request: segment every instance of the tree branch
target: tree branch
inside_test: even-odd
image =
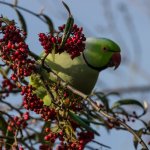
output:
[[[34,13],[34,12],[27,9],[23,7],[12,4],[2,1],[0,1],[0,3],[11,7],[13,8],[17,8],[26,12],[36,17],[42,21],[42,22],[46,23],[48,22],[39,15],[40,14]]]

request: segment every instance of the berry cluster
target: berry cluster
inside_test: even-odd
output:
[[[83,33],[82,32],[83,29],[78,27],[76,24],[74,24],[71,30],[70,35],[62,47],[62,41],[64,36],[65,25],[58,27],[59,31],[53,35],[49,34],[40,33],[39,36],[39,40],[41,43],[41,44],[45,50],[46,55],[47,54],[52,53],[52,52],[55,48],[55,53],[61,53],[65,51],[65,52],[69,53],[72,59],[78,56],[84,51],[85,47],[85,43],[84,43],[86,39]]]
[[[15,134],[15,133],[17,129],[21,130],[19,129],[24,129],[27,125],[27,120],[29,120],[29,114],[30,113],[26,112],[20,117],[17,116],[13,117],[13,119],[9,121],[7,129]]]
[[[66,142],[64,139],[65,133],[62,131],[56,132],[58,133],[52,132],[50,128],[46,128],[45,131],[48,134],[44,137],[45,141],[49,141],[51,146],[52,145],[53,145],[58,137],[58,140],[59,138],[60,143],[57,147],[57,150],[66,150],[66,149],[70,150],[68,149],[73,150],[71,149],[78,150],[83,150],[86,144],[92,140],[93,138],[94,140],[94,133],[89,131],[85,132],[83,132],[83,131],[77,134],[78,135],[77,140],[71,141]]]
[[[58,138],[59,134],[55,133],[50,130],[50,128],[46,128],[45,131],[47,133],[48,133],[44,138],[45,141],[49,141],[50,143],[54,144],[55,140]]]
[[[11,82],[12,81],[8,79],[4,79],[2,82],[2,89],[7,89],[8,91],[12,91],[12,89],[16,88],[16,85],[15,84]]]
[[[24,95],[23,100],[23,104],[24,108],[28,109],[26,110],[31,110],[38,114],[40,114],[43,119],[44,117],[44,121],[45,119],[46,121],[50,119],[53,120],[56,118],[56,113],[55,109],[51,108],[50,108],[47,106],[43,105],[43,100],[39,99],[41,98],[38,98],[36,94],[34,94],[34,88],[30,85],[26,86],[22,86],[21,88],[22,90],[21,95]]]
[[[81,52],[83,52],[85,48],[85,43],[84,43],[86,39],[83,33],[82,34],[83,28],[81,27],[80,29],[75,23],[72,28],[72,30],[69,38],[68,38],[66,43],[65,44],[64,48],[66,51],[66,52],[70,54],[72,59],[79,56]],[[61,29],[62,33],[63,32],[65,27],[64,25],[58,28]]]
[[[89,131],[85,132],[82,132],[78,133],[79,146],[82,147],[83,147],[89,142],[94,139],[94,133]]]
[[[83,108],[83,104],[82,106],[83,99],[80,97],[76,95],[68,90],[64,90],[60,88],[57,90],[57,95],[59,95],[59,97],[63,98],[61,99],[60,100],[62,105],[64,105],[61,107],[65,108],[64,107],[68,109],[69,107],[69,109],[74,111],[75,112],[81,111]]]
[[[30,76],[34,68],[34,60],[31,60],[28,56],[29,50],[28,46],[25,42],[26,33],[23,32],[23,31],[16,27],[14,22],[12,21],[8,23],[8,20],[7,22],[1,18],[0,22],[0,28],[1,32],[3,35],[1,39],[0,40],[0,52],[2,60],[6,65],[10,66],[10,67],[13,71],[14,72],[11,77],[12,80],[17,81],[19,77],[20,78],[23,78],[27,76]]]
[[[6,93],[0,95],[1,98],[7,98],[5,97],[9,96],[9,94],[12,90],[16,88],[16,86],[12,81],[8,79],[4,79],[2,82],[2,90],[4,90],[5,91],[6,89]]]
[[[57,150],[67,150],[65,149],[70,150],[84,150],[86,144],[91,141],[94,137],[94,133],[93,133],[89,131],[85,132],[82,132],[78,133],[78,140],[73,142],[71,142],[67,144],[62,141],[61,144],[57,146]]]
[[[43,46],[44,49],[46,54],[52,53],[52,51],[55,45],[55,53],[56,53],[60,52],[58,50],[58,46],[61,42],[61,38],[58,38],[50,34],[46,35],[45,33],[40,33],[39,36],[39,41],[40,41],[42,46]]]

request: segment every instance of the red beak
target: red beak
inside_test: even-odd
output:
[[[121,57],[120,52],[116,52],[118,53],[114,53],[112,57],[113,66],[115,67],[114,70],[117,69],[121,62]]]

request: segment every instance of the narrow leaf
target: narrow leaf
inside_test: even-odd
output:
[[[121,106],[128,105],[134,105],[138,106],[143,109],[143,111],[142,115],[146,113],[146,109],[145,109],[144,105],[137,100],[131,99],[122,99],[124,100],[120,100],[114,103],[112,107],[112,109],[117,108]]]
[[[120,96],[120,93],[116,92],[110,92],[105,95],[106,96],[110,96],[114,95],[115,96]]]
[[[97,135],[99,136],[99,133],[95,130],[89,126],[81,119],[80,118],[79,116],[78,116],[74,113],[70,111],[68,113],[71,118],[77,123],[86,129],[93,132]]]
[[[27,33],[27,27],[25,19],[19,10],[15,8],[15,10],[16,12],[21,25],[22,30],[26,33]]]
[[[62,46],[60,46],[62,49],[65,44],[67,40],[70,35],[73,25],[74,21],[74,18],[72,16],[68,18],[65,28],[64,33],[62,39],[62,41],[60,45]]]
[[[92,140],[92,142],[97,144],[101,146],[106,148],[111,149],[111,147],[101,143],[96,141]]]
[[[135,149],[137,150],[139,142],[138,141],[136,137],[134,137],[133,141]],[[135,133],[141,138],[143,131],[143,129],[140,129]]]
[[[3,133],[5,136],[7,129],[7,123],[3,117],[4,116],[0,115],[0,129]]]
[[[62,2],[64,6],[68,12],[71,17],[71,13],[70,9],[67,4],[63,1]]]
[[[50,33],[53,35],[54,31],[54,26],[52,21],[49,16],[45,15],[46,14],[41,14],[41,17],[42,15],[45,19],[47,23]]]
[[[118,110],[113,113],[118,113],[119,112],[123,114],[124,115],[128,115],[128,113],[124,108],[120,107],[119,107],[116,109]]]
[[[11,138],[6,139],[6,149],[11,149],[12,144],[13,146],[14,141],[15,141],[13,132],[7,130],[6,136]]]

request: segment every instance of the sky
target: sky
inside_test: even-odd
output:
[[[149,86],[150,82],[150,68],[149,70],[150,62],[149,63],[150,49],[149,43],[150,35],[150,28],[149,30],[150,22],[150,12],[149,8],[150,4],[149,0],[142,0],[144,1],[136,0],[91,0],[66,0],[65,2],[68,4],[75,19],[75,23],[79,26],[82,26],[86,37],[104,37],[109,38],[117,42],[120,46],[122,50],[122,63],[120,67],[116,71],[109,69],[101,73],[98,81],[95,88],[96,91],[102,91],[110,88],[113,92],[113,89],[125,87],[144,86]],[[68,15],[61,2],[61,0],[20,0],[19,5],[38,13],[43,12],[50,16],[54,23],[55,27],[56,27],[65,23]],[[108,134],[101,126],[99,129],[101,136],[98,141],[104,144],[111,146],[113,150],[127,150],[133,150],[132,135],[126,132],[122,132],[114,130]],[[22,12],[27,22],[29,35],[27,41],[31,50],[39,54],[41,53],[42,49],[38,40],[38,34],[41,32],[48,32],[47,26],[43,23],[41,23],[39,19],[24,12]],[[10,7],[6,7],[0,4],[0,13],[9,18],[17,20],[15,13]],[[128,93],[122,96],[124,99],[125,97],[132,98],[136,98],[140,100],[145,100],[149,101],[150,97],[149,93],[132,94],[128,94]],[[12,0],[4,0],[7,2],[12,2]],[[138,122],[137,128],[140,124]]]

